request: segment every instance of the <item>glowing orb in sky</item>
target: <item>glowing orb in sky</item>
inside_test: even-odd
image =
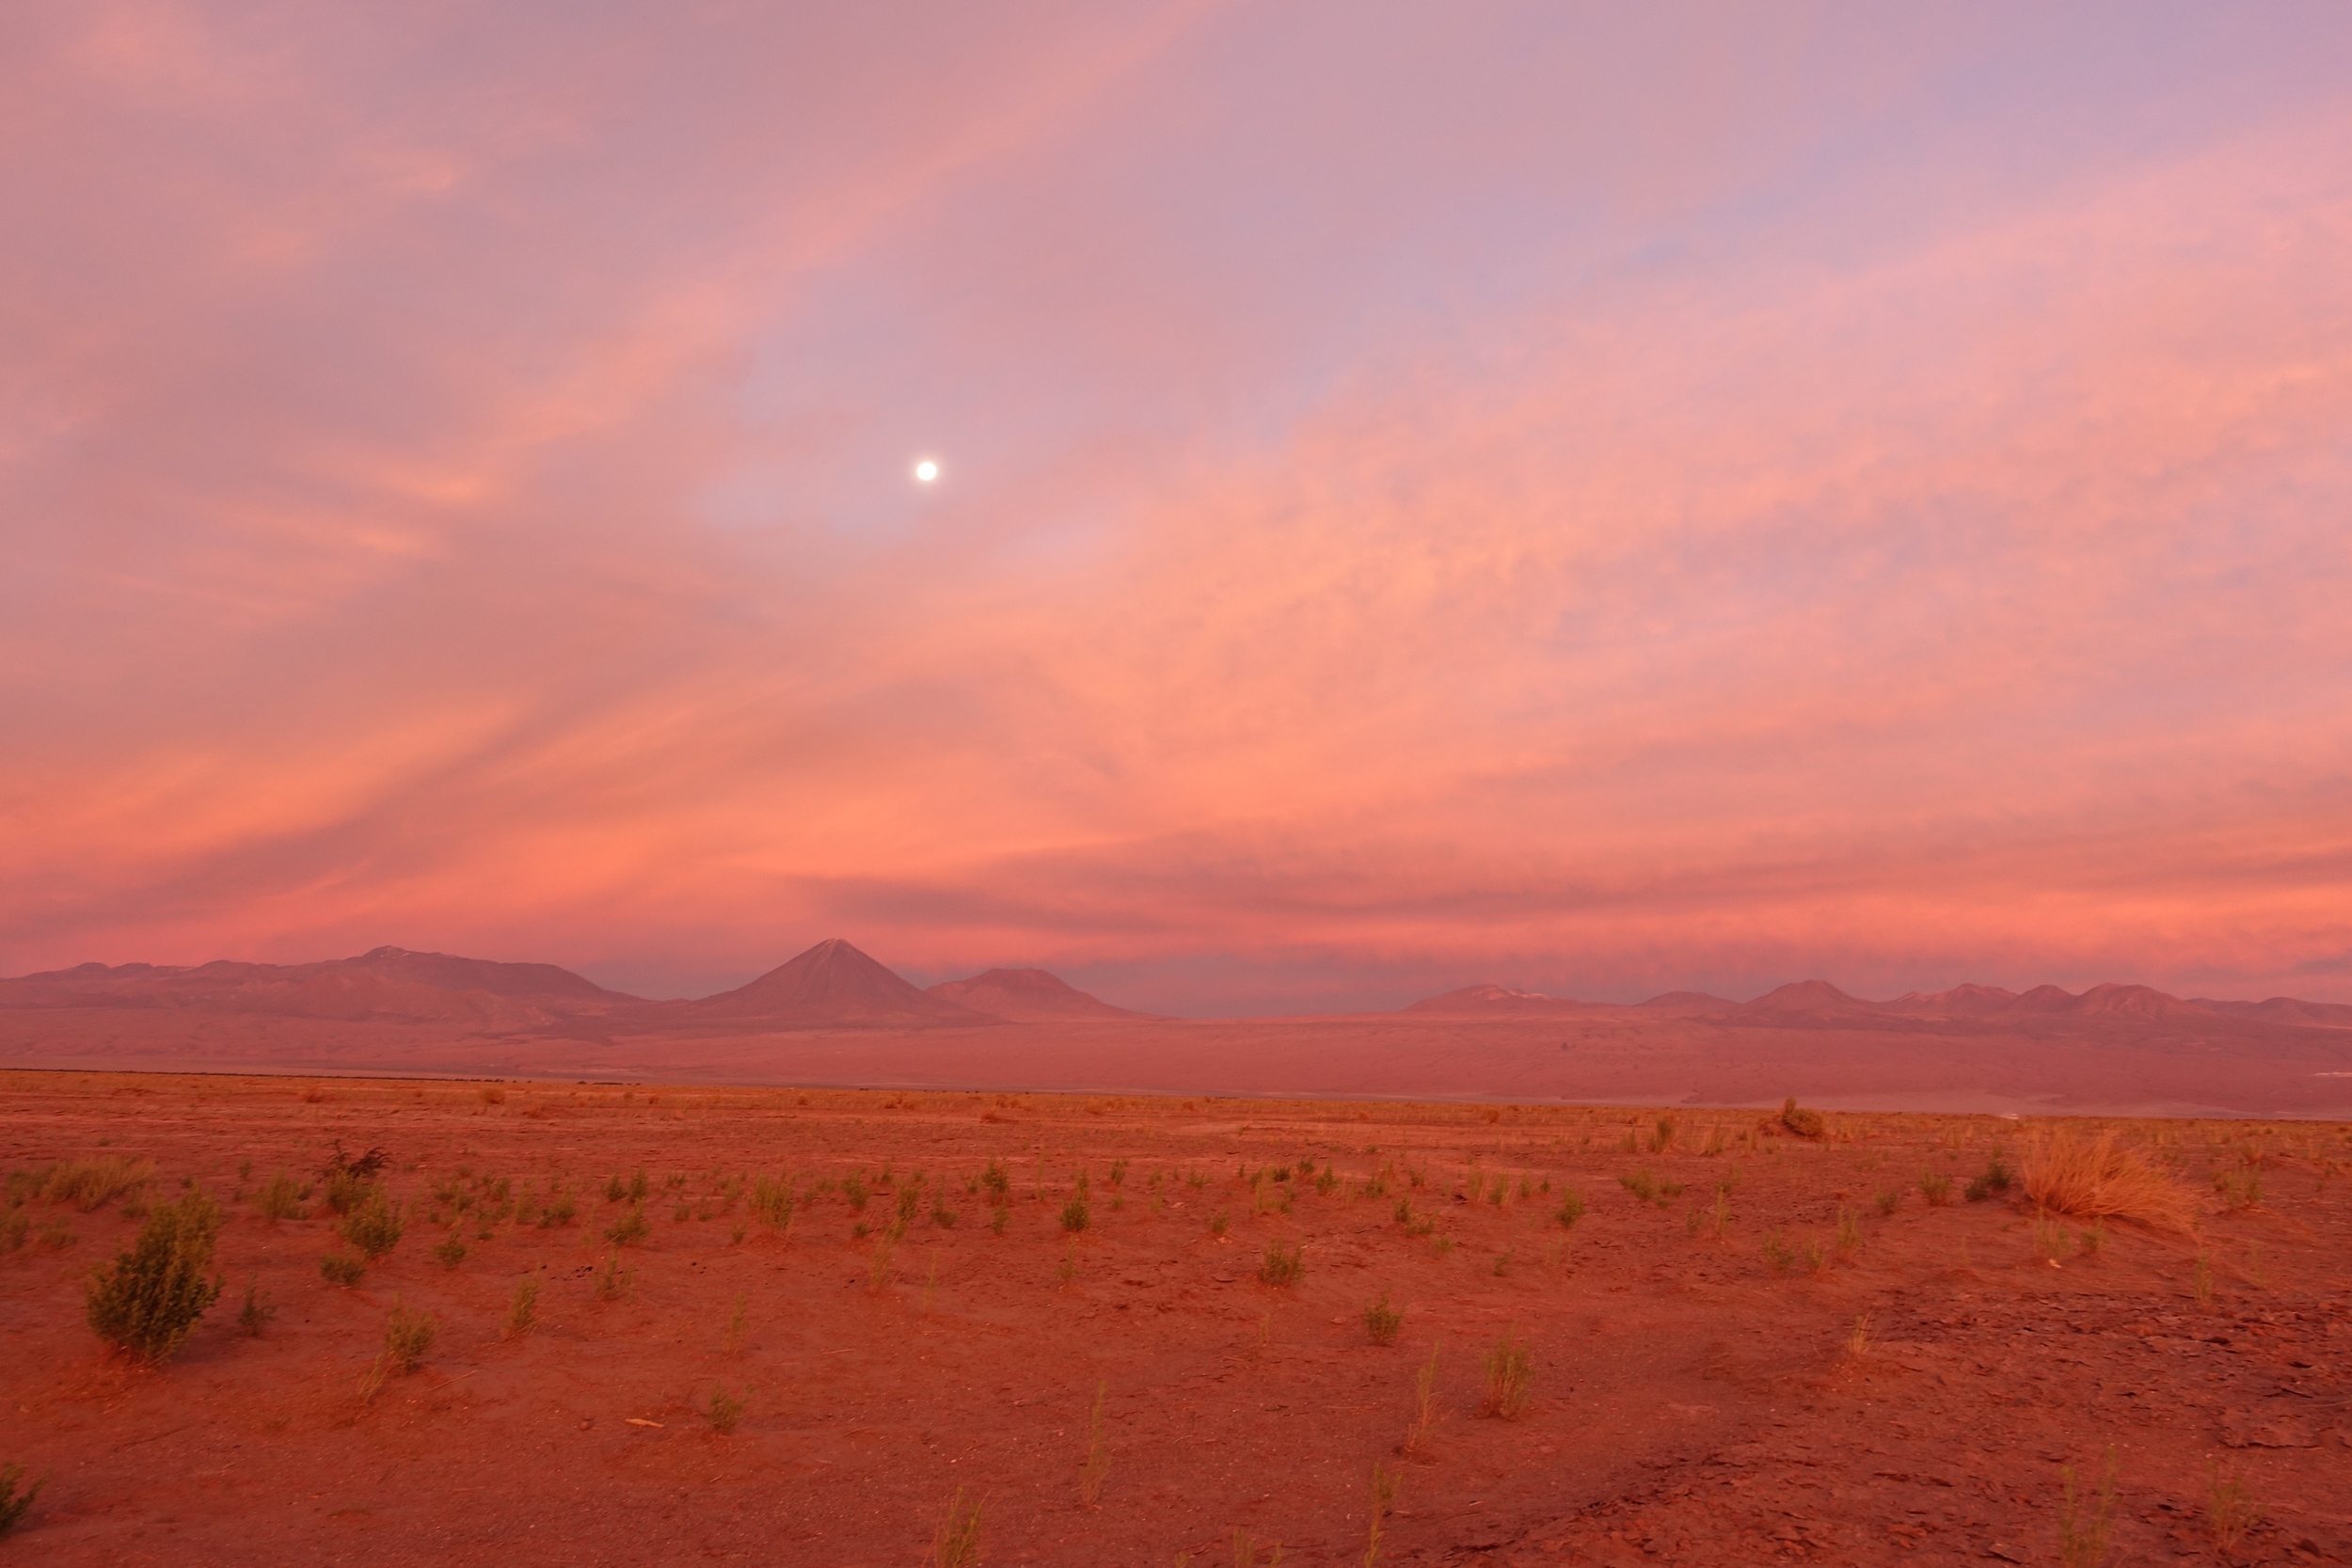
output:
[[[940,466],[936,461],[929,458],[922,458],[915,463],[913,471],[914,479],[920,483],[929,484],[936,481],[940,473]]]

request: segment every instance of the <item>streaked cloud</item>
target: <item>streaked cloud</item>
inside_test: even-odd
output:
[[[714,988],[833,933],[914,972],[1041,961],[1167,1011],[1368,1005],[1481,977],[1604,997],[1824,974],[1851,989],[2132,978],[2192,990],[2341,995],[2352,936],[2352,565],[2343,539],[2352,451],[2352,121],[2336,85],[2352,31],[2334,11],[2024,10],[1899,22],[1867,11],[1613,11],[1058,7],[753,21],[723,11],[342,14],[231,5],[36,8],[0,44],[0,182],[27,242],[0,251],[0,662],[10,763],[0,778],[0,965],[313,956],[379,943],[553,959],[658,990]],[[918,450],[947,462],[935,491],[906,481]]]

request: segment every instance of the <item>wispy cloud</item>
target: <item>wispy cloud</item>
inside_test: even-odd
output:
[[[1344,1005],[1484,976],[1603,995],[1825,974],[1855,987],[2110,977],[2332,995],[2352,934],[2352,575],[2342,523],[2352,483],[2352,123],[2312,57],[2346,41],[2324,13],[2230,35],[2170,12],[2129,41],[2035,15],[1857,27],[1848,16],[1594,22],[1536,8],[1441,24],[1376,13],[1352,31],[1243,8],[860,12],[827,21],[142,7],[52,8],[13,23],[0,182],[25,242],[0,250],[0,702],[11,754],[0,783],[0,965],[311,954],[382,942],[606,965],[657,990],[718,984],[837,930],[913,970],[1041,960],[1115,979],[1157,1008]],[[917,450],[948,464],[936,493],[905,481]]]

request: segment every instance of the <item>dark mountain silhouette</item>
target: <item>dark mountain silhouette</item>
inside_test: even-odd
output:
[[[1823,980],[1805,980],[1784,985],[1727,1012],[1724,1017],[1734,1020],[1801,1018],[1842,1018],[1870,1015],[1883,1011],[1878,1006],[1853,997]]]
[[[1965,983],[1936,993],[1910,992],[1883,1005],[1888,1009],[1924,1017],[1959,1018],[1981,1017],[1999,1012],[2016,1000],[2018,994],[2002,988]]]
[[[509,1027],[560,1017],[616,1012],[643,1005],[637,999],[606,990],[567,970],[541,963],[509,963],[383,946],[355,958],[289,965],[218,960],[197,966],[87,964],[0,981],[0,1008],[152,1008],[358,1021],[463,1022]]]
[[[1012,1022],[1145,1020],[1155,1016],[1116,1007],[1073,987],[1045,970],[996,968],[961,979],[943,982],[928,988],[929,994],[970,1009]]]
[[[742,987],[696,1001],[665,1005],[663,1014],[697,1023],[725,1022],[746,1026],[807,1027],[834,1024],[880,1025],[974,1024],[999,1022],[994,1017],[919,990],[843,939],[825,940]]]
[[[1656,995],[1637,1005],[1644,1008],[1699,1015],[1715,1014],[1728,1011],[1739,1005],[1726,998],[1693,990],[1675,990]]]
[[[2352,1004],[2314,1003],[2285,997],[2273,997],[2261,1002],[2218,1000],[2204,998],[2190,999],[2192,1005],[2217,1013],[2295,1026],[2352,1028]]]

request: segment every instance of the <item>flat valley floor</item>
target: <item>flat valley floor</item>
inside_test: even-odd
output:
[[[2037,1216],[2015,1185],[1969,1200],[1968,1186],[2061,1124],[1990,1117],[1832,1114],[1820,1139],[1791,1136],[1768,1114],[1558,1107],[1,1072],[0,1461],[47,1481],[0,1557],[42,1564],[924,1564],[961,1496],[984,1564],[1339,1564],[2330,1562],[2352,1561],[2352,1128],[2329,1122],[2098,1121],[2199,1195],[2192,1232]],[[221,1295],[176,1359],[149,1368],[106,1352],[85,1321],[84,1281],[138,1233],[137,1213],[196,1186],[219,1200]],[[322,1258],[358,1258],[326,1202],[325,1166],[375,1148],[402,1235],[349,1286],[322,1277]],[[144,1188],[53,1202],[42,1183],[62,1162],[152,1162]],[[383,1356],[394,1314],[431,1318],[436,1335],[411,1372]],[[1492,1414],[1488,1371],[1499,1353],[1524,1354],[1525,1408]],[[262,1195],[279,1172],[309,1192],[297,1217],[265,1218]],[[1398,1318],[1392,1343],[1375,1343],[1366,1309],[1385,1299]],[[2251,1521],[2217,1544],[2216,1494]],[[537,1287],[529,1328],[508,1327],[524,1286]],[[247,1298],[274,1310],[252,1335],[238,1323]],[[1392,1493],[1371,1558],[1378,1476]]]

